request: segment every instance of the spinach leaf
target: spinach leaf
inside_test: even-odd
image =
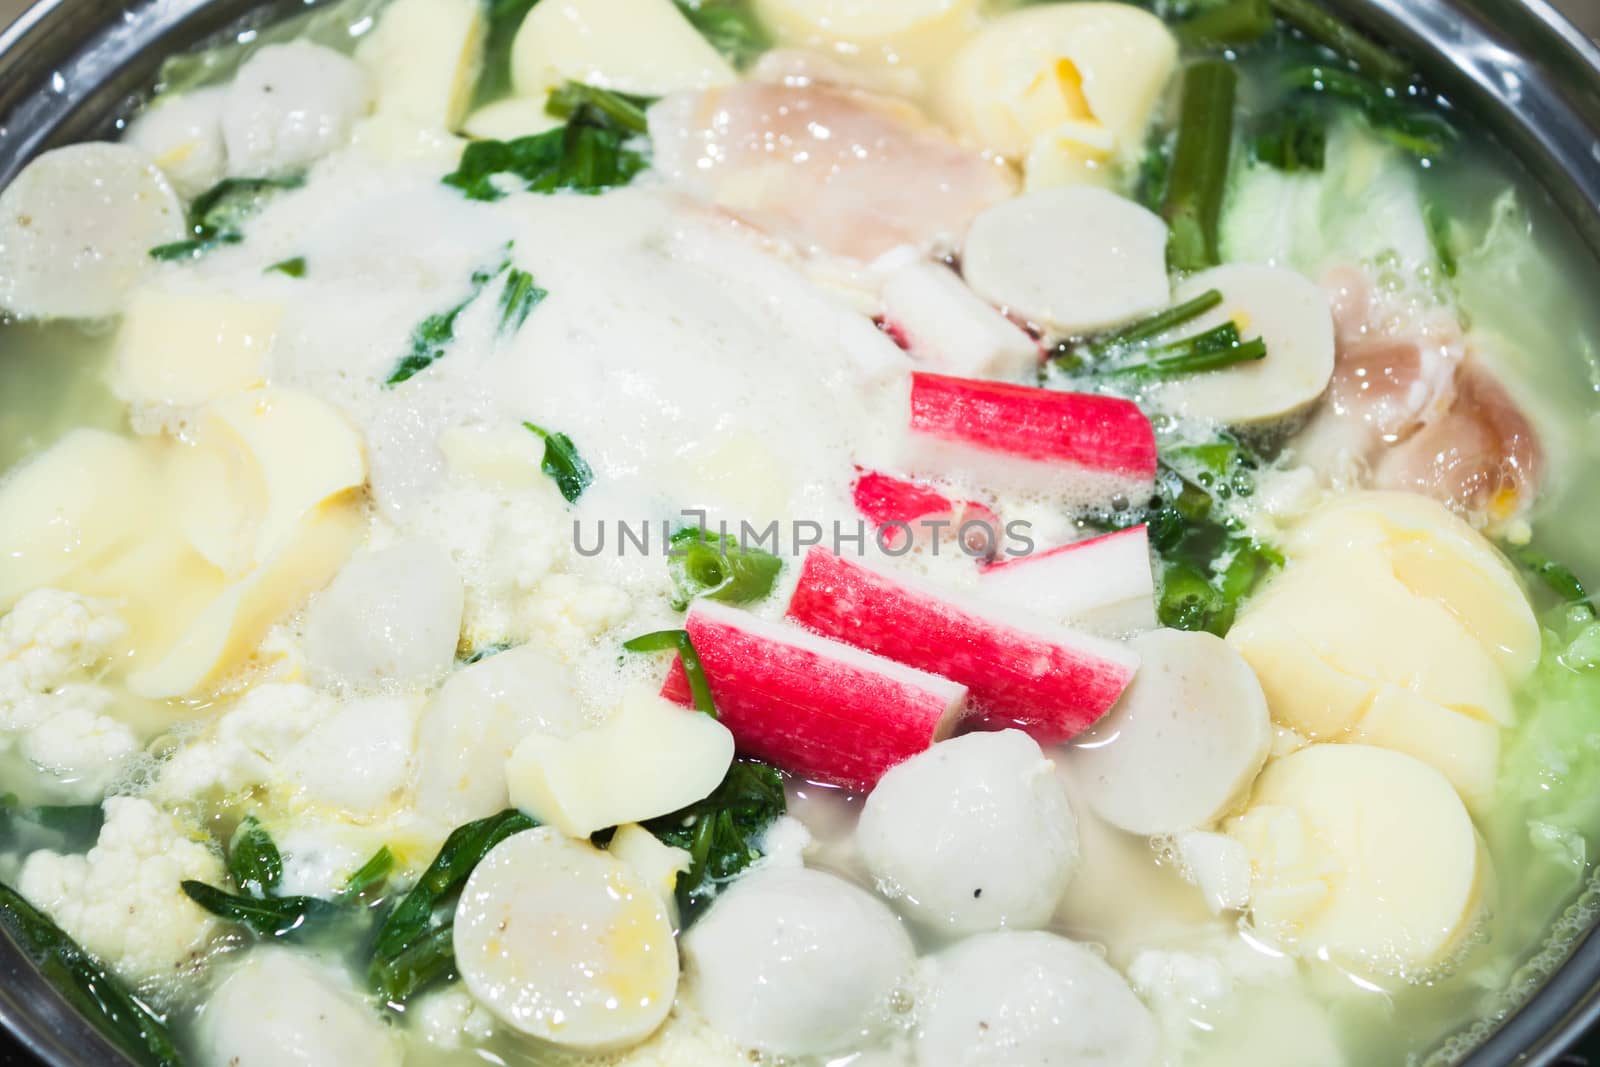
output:
[[[541,464],[541,471],[555,481],[561,493],[568,502],[575,502],[593,481],[594,476],[592,470],[580,455],[571,439],[564,433],[548,431],[531,422],[524,421],[523,426],[546,442]]]
[[[478,297],[493,279],[510,269],[510,258],[504,258],[496,267],[480,269],[471,275],[467,297],[446,310],[429,315],[413,329],[407,353],[397,362],[384,384],[389,387],[405,382],[428,368],[445,355],[454,338],[455,325],[458,318]]]
[[[332,902],[309,896],[269,897],[264,898],[227,892],[197,880],[185,880],[181,882],[182,891],[196,904],[222,919],[245,926],[262,937],[284,938],[305,933],[316,928],[318,922],[335,914],[337,906]]]
[[[297,188],[303,184],[302,176],[279,178],[226,178],[196,198],[188,209],[191,238],[158,246],[150,250],[149,255],[157,260],[170,261],[197,258],[225,244],[236,244],[243,240],[242,224],[261,211],[270,200],[285,190]]]
[[[628,651],[643,652],[676,651],[691,693],[693,703],[696,709],[716,719],[717,713],[707,678],[697,652],[686,630],[662,630],[635,637],[624,643],[623,648]]]
[[[81,851],[92,845],[97,839],[104,820],[103,808],[99,804],[30,806],[22,804],[16,795],[0,793],[0,843],[25,842],[30,848],[51,847],[68,851]]]
[[[757,17],[749,0],[674,0],[677,7],[695,28],[734,68],[742,71],[771,46],[771,38]]]
[[[1236,324],[1228,321],[1196,334],[1175,340],[1163,340],[1163,335],[1191,321],[1222,303],[1221,291],[1210,290],[1187,301],[1110,332],[1083,339],[1069,339],[1058,344],[1048,363],[1051,369],[1072,375],[1137,380],[1158,380],[1221,369],[1242,362],[1256,361],[1266,357],[1266,347],[1260,339],[1242,340]]]
[[[746,603],[768,596],[783,564],[779,558],[758,548],[742,546],[736,538],[725,534],[708,537],[704,529],[684,528],[673,534],[669,542],[668,565],[675,588],[673,607],[677,610],[684,610],[691,600],[701,596],[729,603]]]
[[[1411,66],[1401,57],[1387,50],[1343,20],[1318,0],[1268,0],[1278,17],[1308,37],[1352,62],[1371,77],[1385,84],[1398,85],[1409,81],[1413,73]]]
[[[1321,171],[1325,165],[1327,134],[1327,122],[1325,117],[1303,106],[1292,106],[1280,109],[1266,116],[1250,139],[1249,144],[1252,159],[1269,165],[1286,173]]]
[[[1226,2],[1205,8],[1176,23],[1172,28],[1182,43],[1192,48],[1215,49],[1236,49],[1259,41],[1273,30],[1276,19],[1267,0],[1230,0]]]
[[[527,192],[550,193],[563,189],[590,194],[628,183],[649,164],[645,152],[628,145],[645,130],[643,110],[649,99],[571,84],[552,94],[546,109],[568,119],[563,127],[509,141],[480,140],[470,143],[463,151],[457,169],[444,177],[444,183],[459,189],[470,199],[493,201],[505,197],[507,189],[518,181]]]
[[[502,334],[513,333],[520,328],[534,308],[548,295],[548,291],[536,285],[531,274],[516,268],[511,268],[508,272],[499,303],[500,315],[499,329]]]
[[[520,812],[511,809],[461,826],[451,833],[426,871],[380,926],[374,945],[368,971],[369,983],[392,1004],[403,1004],[408,997],[435,979],[451,972],[454,966],[451,932],[453,917],[447,907],[457,896],[475,867],[500,842],[517,833],[536,827],[538,823]]]
[[[281,882],[283,870],[281,855],[270,835],[255,816],[249,815],[240,822],[227,846],[227,869],[236,886],[246,893],[258,897],[270,896]]]
[[[306,272],[307,263],[304,256],[282,260],[265,268],[264,273],[280,273],[293,278],[303,278]]]
[[[168,1030],[165,1020],[128,991],[101,961],[80,946],[49,919],[8,886],[0,882],[0,925],[39,969],[42,975],[72,1003],[74,1007],[112,1042],[141,1067],[182,1067],[183,1060]]]
[[[708,797],[674,813],[645,822],[645,827],[664,843],[690,852],[692,865],[677,881],[676,892],[685,923],[707,905],[722,885],[736,877],[763,855],[759,845],[761,835],[787,810],[782,777],[776,769],[754,760],[735,760],[721,784]]]
[[[1415,87],[1393,88],[1343,69],[1322,65],[1311,65],[1291,69],[1284,74],[1284,83],[1290,91],[1318,96],[1354,107],[1378,135],[1420,159],[1435,158],[1447,152],[1459,139],[1459,133],[1443,115],[1426,107],[1426,100]]]
[[[1590,596],[1582,581],[1573,570],[1530,545],[1518,545],[1502,544],[1508,556],[1538,579],[1546,588],[1560,599],[1570,605],[1583,606],[1591,604]]]

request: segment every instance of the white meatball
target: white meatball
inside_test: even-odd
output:
[[[509,804],[505,762],[523,739],[535,732],[566,738],[589,724],[578,700],[572,672],[550,653],[529,645],[496,654],[452,674],[430,700],[419,724],[416,803],[420,813],[449,827],[497,813]]]
[[[407,684],[432,682],[444,674],[453,662],[459,638],[464,604],[463,582],[449,554],[430,542],[410,541],[357,556],[348,563],[307,609],[305,624],[306,652],[314,681],[367,689],[386,681]]]
[[[863,858],[882,891],[911,918],[942,929],[966,934],[1002,928],[1033,928],[1047,924],[1075,868],[1078,852],[1076,825],[1066,795],[1038,744],[1018,730],[977,733],[942,742],[889,771],[865,802],[856,835]]]
[[[227,93],[221,118],[230,174],[251,177],[281,175],[301,170],[348,142],[355,123],[371,109],[372,96],[365,72],[355,61],[329,48],[299,42],[262,47],[242,66]]]
[[[143,112],[129,126],[122,140],[146,153],[163,172],[179,194],[191,199],[215,185],[227,171],[227,156],[222,134],[221,115],[227,91],[221,88],[207,88],[161,100]]]
[[[131,290],[156,264],[148,255],[151,247],[183,239],[188,229],[182,206],[162,172],[140,151],[125,145],[98,142],[72,145],[44,153],[30,163],[0,195],[0,308],[22,318],[93,318],[120,313]]]
[[[871,894],[835,876],[817,870],[764,868],[746,875],[722,893],[706,915],[684,936],[682,944],[693,1002],[712,1026],[740,1042],[779,1055],[817,1055],[856,1046],[881,1024],[915,959],[911,940],[891,910]]]
[[[273,946],[254,949],[232,970],[206,1004],[199,1023],[200,1059],[208,1067],[343,1067],[357,1063],[370,1067],[399,1067],[404,1057],[397,1039],[358,994],[347,976],[298,953]]]
[[[934,957],[917,1046],[919,1067],[1142,1067],[1156,1062],[1158,1035],[1153,1017],[1119,974],[1091,950],[1070,940],[1044,932],[1006,931],[976,936]]]

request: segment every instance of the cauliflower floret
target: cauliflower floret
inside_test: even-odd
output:
[[[115,796],[105,801],[105,820],[97,844],[84,855],[63,855],[48,851],[33,852],[24,863],[19,876],[19,892],[47,914],[71,936],[106,962],[122,978],[150,991],[165,992],[200,964],[221,923],[184,896],[179,883],[188,878],[219,884],[225,875],[218,855],[188,836],[175,817],[146,800]]]
[[[127,764],[141,749],[138,739],[128,725],[100,712],[107,701],[96,700],[80,706],[62,708],[50,719],[30,731],[21,740],[20,751],[31,763],[55,777],[62,786],[60,791],[75,802],[85,802],[102,796]]]
[[[331,715],[336,701],[300,684],[263,684],[247,691],[231,709],[217,719],[209,732],[177,751],[163,767],[153,791],[158,798],[179,802],[214,790],[229,796],[276,779],[276,763],[318,723]]]
[[[359,822],[385,814],[409,783],[415,751],[415,726],[421,703],[419,697],[379,695],[339,700],[300,684],[264,684],[247,691],[230,711],[220,717],[209,732],[176,753],[165,766],[154,788],[154,796],[177,803],[215,791],[229,797],[259,786],[278,790],[280,800],[328,808]]]
[[[495,1032],[495,1018],[457,982],[442,990],[422,997],[407,1012],[416,1030],[429,1045],[445,1050],[456,1050],[468,1045],[486,1042]]]
[[[54,589],[39,589],[23,598],[0,622],[0,746],[15,742],[23,757],[55,780],[53,792],[64,802],[86,802],[99,798],[141,747],[134,730],[106,713],[113,703],[112,693],[91,678],[127,630],[108,602]]]
[[[0,730],[19,732],[29,730],[49,720],[62,707],[81,707],[91,699],[85,692],[97,689],[84,675],[104,661],[113,645],[127,632],[108,602],[54,589],[39,589],[25,596],[0,621]]]

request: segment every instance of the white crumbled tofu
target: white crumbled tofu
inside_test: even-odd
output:
[[[174,816],[144,799],[116,796],[105,801],[105,820],[96,845],[83,855],[63,855],[48,851],[35,852],[23,863],[17,890],[86,948],[104,960],[119,976],[143,988],[166,989],[199,965],[222,924],[184,896],[179,883],[191,878],[219,885],[225,877],[221,858],[193,838]]]
[[[438,991],[426,994],[409,1007],[407,1014],[413,1028],[430,1046],[449,1051],[484,1042],[493,1036],[496,1026],[493,1016],[458,982]]]
[[[531,598],[542,581],[565,562],[569,550],[570,522],[563,502],[554,488],[539,487],[510,496],[496,489],[455,485],[433,496],[417,524],[416,534],[445,547],[454,561],[465,584],[462,631],[468,647],[481,647],[503,642],[518,643],[531,635],[533,627],[528,615]]]
[[[763,854],[762,865],[796,868],[805,866],[805,854],[814,842],[811,833],[799,819],[789,815],[783,815],[774,820],[761,835],[759,846]]]
[[[529,605],[529,616],[536,629],[561,650],[572,651],[590,643],[597,637],[629,617],[632,602],[628,594],[616,586],[570,574],[551,574],[540,583]]]

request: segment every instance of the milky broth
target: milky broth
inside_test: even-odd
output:
[[[560,650],[593,717],[603,716],[631,686],[658,682],[664,661],[620,653],[620,639],[681,624],[660,552],[619,553],[619,523],[661,535],[702,511],[712,523],[815,521],[824,530],[858,528],[849,488],[857,469],[894,469],[903,457],[904,355],[859,307],[875,300],[868,286],[691,199],[653,173],[603,195],[512,196],[486,204],[439,183],[455,152],[378,159],[357,147],[336,150],[249,223],[247,241],[155,269],[148,284],[167,293],[267,302],[283,308],[264,377],[332,404],[361,434],[369,471],[365,539],[373,549],[420,536],[448,544],[469,583],[461,656],[531,639]],[[1525,768],[1538,764],[1549,794],[1586,781],[1583,766],[1516,758],[1475,822],[1495,874],[1483,888],[1487,912],[1452,958],[1411,982],[1368,977],[1283,954],[1237,913],[1214,914],[1188,879],[1171,840],[1128,834],[1097,817],[1062,759],[1054,772],[1074,802],[1081,853],[1077,874],[1048,929],[1092,946],[1130,980],[1153,1014],[1171,1067],[1450,1063],[1467,1049],[1458,1035],[1503,1020],[1561,960],[1596,914],[1600,811],[1534,810]],[[1600,320],[1581,283],[1596,266],[1534,184],[1465,119],[1463,140],[1447,161],[1409,167],[1423,199],[1460,223],[1467,252],[1453,279],[1400,277],[1391,288],[1404,294],[1449,287],[1542,438],[1548,475],[1530,527],[1538,546],[1585,576],[1600,579],[1600,542],[1591,535],[1600,458]],[[124,404],[114,392],[113,325],[0,321],[0,472],[13,470],[76,428],[191,438],[183,412]],[[698,1064],[701,1056],[787,1067],[907,1066],[917,1007],[914,984],[878,1042],[830,1057],[763,1057],[705,1037],[686,1005],[666,1027],[684,1038],[675,1053],[579,1055],[499,1032],[430,1042],[422,1005],[387,1018],[411,1065]],[[113,686],[143,750],[113,787],[134,794],[153,789],[165,760],[205,731],[211,716],[249,684],[297,679],[290,656],[258,658],[216,702],[143,700]],[[422,380],[382,387],[420,320],[461,300],[472,273],[509,257],[549,292],[520,329],[506,337],[492,301],[475,301],[455,321],[455,343]],[[788,779],[789,814],[809,833],[805,863],[874,888],[853,835],[861,795]],[[568,433],[596,474],[593,489],[568,509],[535,471],[541,457],[524,421]],[[443,834],[397,808],[350,830],[353,852],[396,842],[405,876],[420,872]],[[219,940],[205,967],[159,986],[182,1044],[193,1045],[213,977],[248,939]],[[1016,492],[989,495],[1001,516],[1027,516],[1042,543],[1070,537],[1079,500]],[[77,803],[71,782],[54,782],[0,740],[0,790],[29,803]],[[971,560],[947,547],[943,555],[922,550],[892,566],[956,587],[977,583]],[[367,929],[310,946],[311,954],[362,975]],[[1548,708],[1545,690],[1529,685],[1501,748],[1510,754]],[[262,789],[250,798],[281,824],[335,817]],[[176,806],[221,837],[241,812],[200,799]],[[510,602],[534,589],[565,589],[565,606],[524,612]],[[779,618],[798,575],[791,564],[756,613]],[[15,842],[0,841],[0,880],[13,882],[22,857]],[[305,636],[298,611],[268,638],[290,649]],[[1263,90],[1247,95],[1247,115],[1265,114],[1282,102]],[[490,537],[505,503],[529,524]],[[495,564],[526,549],[525,573],[504,577]],[[913,927],[919,951],[928,956],[949,942]],[[945,489],[979,495],[989,488],[957,477]],[[1278,61],[1269,56],[1244,62],[1264,80]],[[304,278],[267,269],[303,256]],[[603,528],[611,542],[597,555],[580,551]],[[1245,523],[1270,521],[1244,501],[1236,514]],[[1366,206],[1359,198],[1330,208],[1357,216]],[[575,619],[592,605],[600,623]]]

